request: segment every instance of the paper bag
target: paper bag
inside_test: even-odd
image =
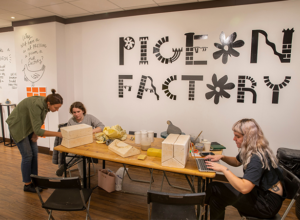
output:
[[[107,191],[107,192],[111,192],[115,191],[115,174],[111,172],[107,172],[109,171],[105,169],[99,169],[98,172],[98,186],[103,189]]]

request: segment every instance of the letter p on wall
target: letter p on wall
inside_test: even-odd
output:
[[[133,49],[135,45],[135,41],[132,37],[128,37],[124,38],[125,37],[120,37],[119,40],[119,65],[124,65],[124,47],[126,50],[130,50]]]

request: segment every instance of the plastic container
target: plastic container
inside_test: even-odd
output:
[[[151,139],[147,137],[142,137],[141,144],[141,150],[145,151],[149,150],[148,149],[151,145]]]

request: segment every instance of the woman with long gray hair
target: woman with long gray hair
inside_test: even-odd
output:
[[[212,160],[206,162],[208,167],[216,171],[222,172],[227,179],[229,183],[213,182],[208,185],[206,192],[206,204],[210,204],[210,219],[224,219],[225,215],[225,208],[230,205],[235,207],[242,215],[260,218],[270,218],[275,216],[280,209],[285,196],[282,173],[277,164],[277,160],[269,146],[269,143],[265,137],[260,127],[254,119],[242,119],[234,124],[232,128],[234,135],[234,140],[239,150],[239,154],[235,157],[230,157],[222,155],[210,155],[205,157]],[[215,162],[221,160],[232,166],[237,167],[242,165],[244,173],[243,178],[236,177],[227,167]]]

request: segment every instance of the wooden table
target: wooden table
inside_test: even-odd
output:
[[[109,150],[107,144],[98,144],[94,139],[93,143],[80,146],[73,148],[67,148],[61,145],[55,147],[54,150],[66,153],[71,153],[83,156],[120,163],[125,164],[133,165],[141,167],[152,168],[154,169],[167,171],[177,173],[185,174],[194,176],[198,176],[208,178],[214,178],[216,174],[213,172],[200,172],[197,168],[196,161],[189,155],[185,168],[175,168],[163,166],[161,164],[161,158],[157,157],[153,157],[147,156],[145,160],[137,160],[138,155],[133,156],[124,158]],[[161,144],[164,139],[162,138],[155,138],[153,143],[151,145],[152,148],[156,148],[161,149]],[[141,149],[140,145],[135,144],[134,141],[129,140],[132,135],[128,135],[127,140],[123,141],[139,149]],[[147,155],[147,151],[141,151],[141,155]],[[222,151],[214,151],[215,154],[222,154]]]
[[[185,168],[175,168],[163,166],[161,164],[161,158],[157,157],[153,157],[147,156],[145,160],[137,160],[138,155],[133,156],[124,158],[109,150],[107,144],[98,144],[94,139],[93,143],[80,146],[73,148],[67,148],[61,145],[55,147],[54,149],[63,153],[70,153],[83,156],[84,158],[89,157],[104,160],[125,164],[159,170],[183,174],[187,177],[188,176],[196,176],[198,179],[198,183],[197,192],[201,192],[205,191],[206,185],[215,177],[216,173],[214,172],[200,172],[197,168],[196,162],[194,158],[192,158],[190,153]],[[163,138],[154,138],[154,141],[151,145],[152,148],[156,148],[161,149]],[[141,149],[140,145],[135,144],[135,142],[130,140],[131,135],[128,135],[126,140],[124,142],[137,148]],[[87,187],[86,176],[86,166],[83,162],[84,182],[84,187]],[[141,155],[147,155],[147,151],[141,151]],[[222,154],[222,151],[214,151],[215,154]],[[191,187],[192,186],[188,178],[187,179]],[[207,220],[207,211],[205,216]]]

